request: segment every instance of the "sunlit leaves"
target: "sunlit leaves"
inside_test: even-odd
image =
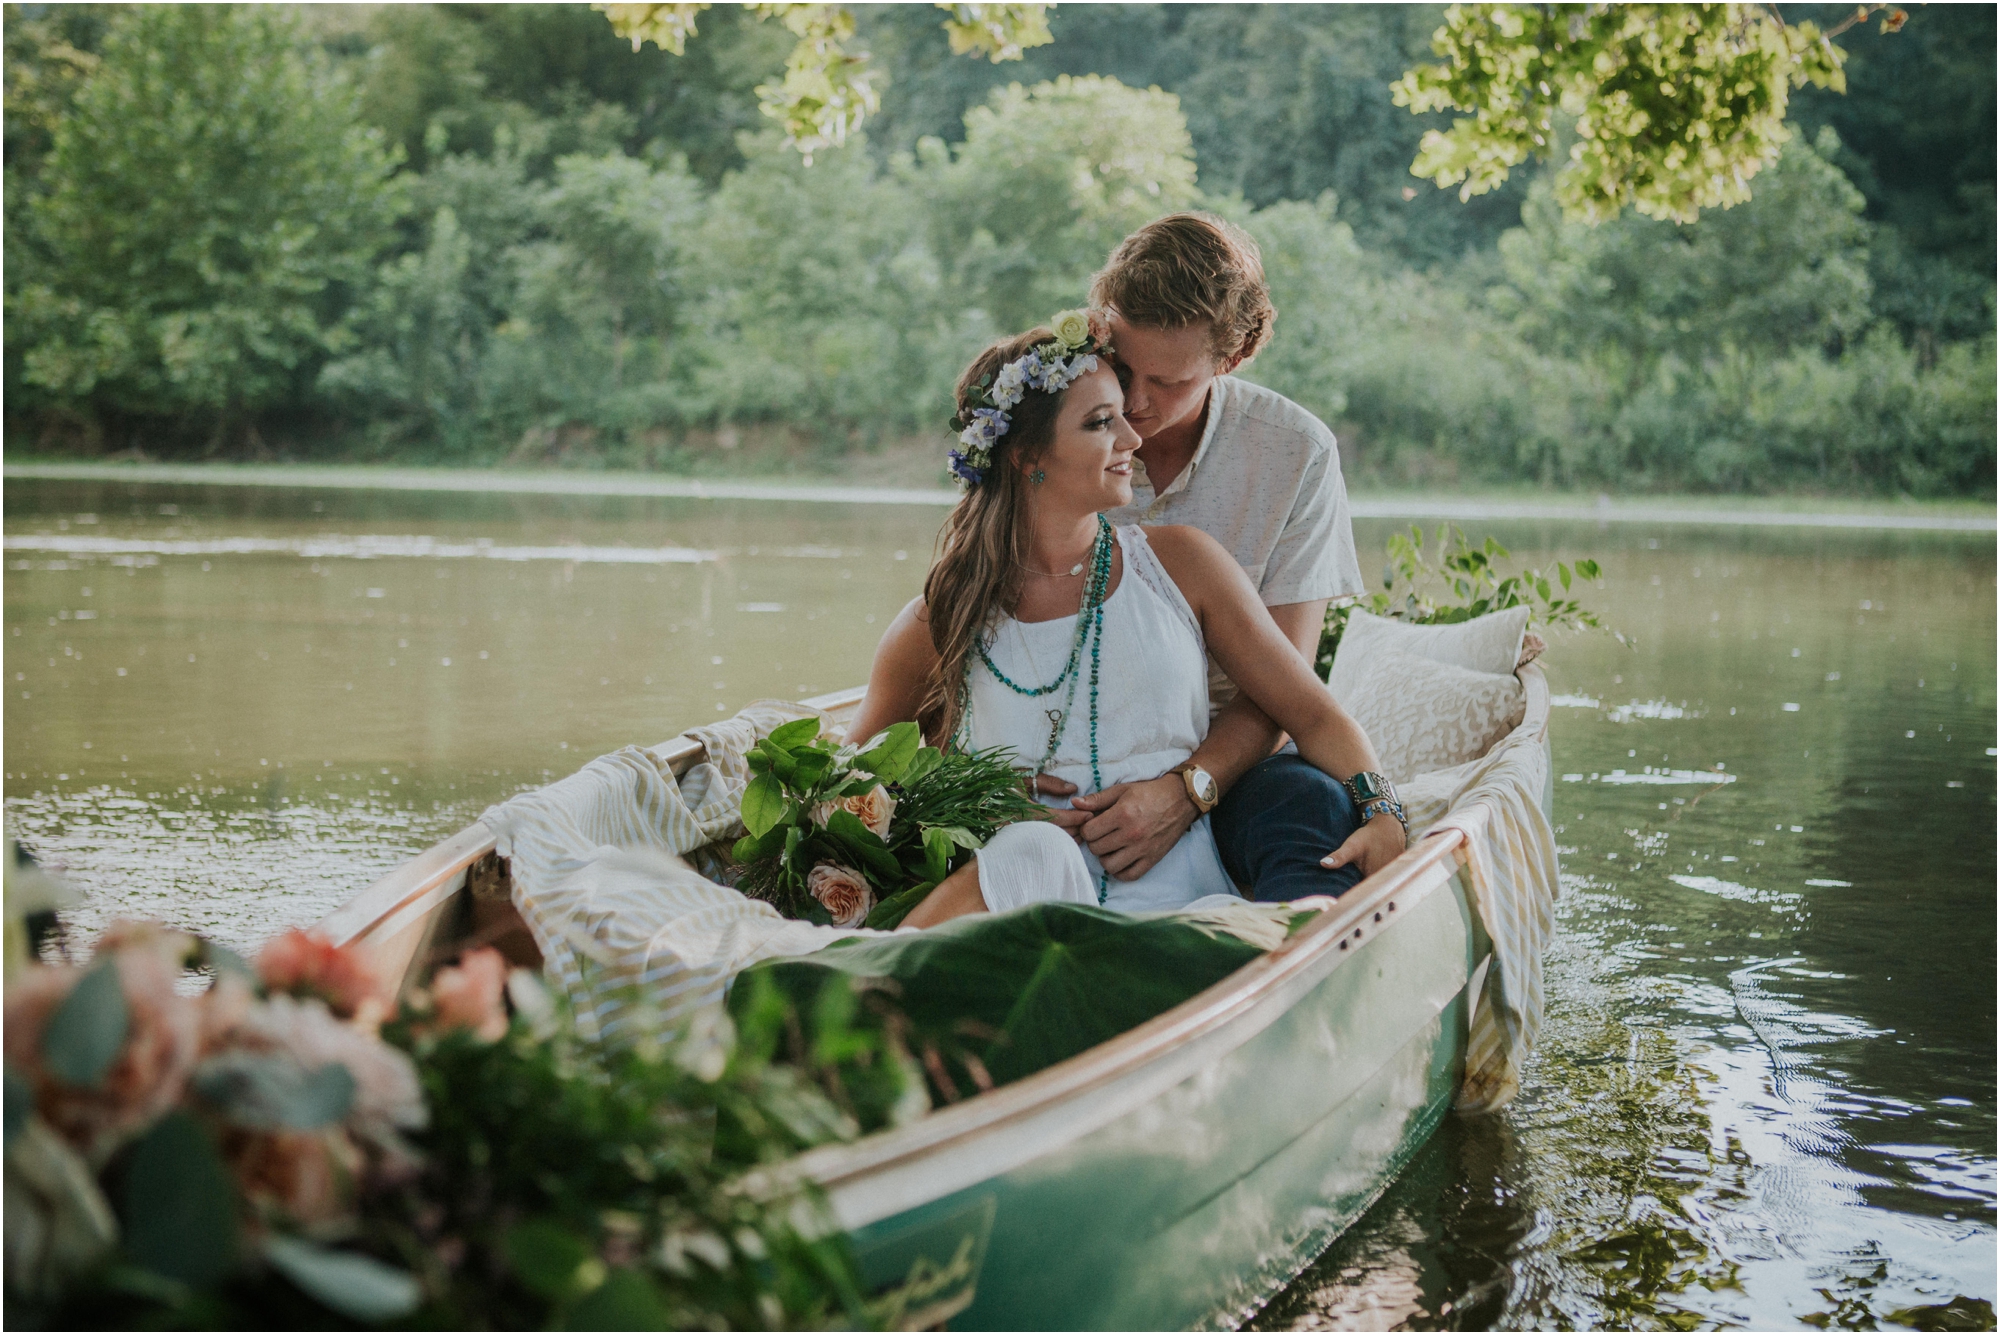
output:
[[[810,161],[816,152],[842,145],[879,106],[879,93],[867,51],[854,49],[855,21],[850,6],[835,4],[764,3],[750,6],[754,14],[782,22],[798,39],[786,62],[783,80],[758,86],[761,111],[784,127],[787,141]],[[983,54],[996,63],[1020,58],[1024,49],[1050,42],[1044,4],[939,4],[951,16],[943,23],[954,54]],[[697,19],[708,3],[633,4],[597,4],[617,32],[637,49],[647,40],[676,55],[683,54],[688,40],[697,35]]]
[[[1444,186],[1458,185],[1465,199],[1495,189],[1522,162],[1561,155],[1555,194],[1568,216],[1592,223],[1614,218],[1629,205],[1647,216],[1692,222],[1703,209],[1732,206],[1750,198],[1750,180],[1774,162],[1791,133],[1783,123],[1791,90],[1809,84],[1844,91],[1843,53],[1814,23],[1787,24],[1770,6],[1742,4],[1599,4],[1581,5],[1455,4],[1432,40],[1441,63],[1414,68],[1392,87],[1396,102],[1418,113],[1449,110],[1473,113],[1446,131],[1426,131],[1411,171]]]

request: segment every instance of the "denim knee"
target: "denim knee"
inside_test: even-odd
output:
[[[1282,753],[1263,760],[1234,785],[1213,814],[1212,825],[1226,872],[1260,901],[1285,901],[1313,894],[1339,894],[1360,880],[1358,867],[1329,870],[1319,860],[1345,842],[1358,827],[1357,812],[1345,785],[1293,753]]]

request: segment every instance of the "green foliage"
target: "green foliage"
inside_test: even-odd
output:
[[[1750,180],[1775,161],[1790,133],[1783,124],[1790,91],[1808,84],[1845,91],[1841,50],[1811,21],[1790,24],[1765,5],[1594,4],[1566,6],[1468,4],[1451,6],[1432,43],[1441,64],[1415,67],[1392,87],[1397,103],[1419,112],[1453,110],[1474,113],[1445,131],[1426,131],[1411,172],[1443,186],[1459,185],[1464,199],[1490,191],[1530,157],[1553,157],[1566,142],[1568,159],[1554,175],[1554,195],[1567,215],[1582,222],[1606,222],[1630,206],[1650,217],[1693,223],[1703,209],[1734,206],[1751,198]]]
[[[200,418],[222,432],[256,410],[296,400],[322,358],[345,338],[342,318],[352,290],[365,284],[399,204],[379,134],[357,123],[353,97],[322,64],[306,59],[277,11],[225,6],[135,6],[116,13],[96,67],[53,128],[37,192],[9,237],[9,341],[22,346],[18,386],[42,403],[98,405],[126,413]]]
[[[1925,9],[1902,34],[1850,31],[1847,97],[1808,87],[1793,103],[1840,137],[1799,136],[1756,176],[1751,200],[1687,226],[1632,217],[1592,229],[1563,221],[1557,185],[1514,171],[1506,187],[1463,204],[1445,192],[1412,190],[1405,167],[1424,127],[1449,129],[1444,113],[1399,113],[1382,86],[1421,57],[1439,10],[1358,6],[1074,6],[1047,13],[1056,40],[1005,66],[951,55],[932,7],[858,7],[854,42],[892,82],[866,137],[805,165],[757,109],[757,88],[778,79],[794,34],[738,6],[704,10],[684,56],[631,45],[584,7],[466,5],[302,9],[285,48],[335,104],[319,125],[346,134],[344,81],[411,166],[391,183],[408,210],[311,299],[316,343],[263,339],[242,377],[214,358],[188,367],[247,394],[240,404],[198,409],[164,379],[76,381],[58,395],[28,373],[78,367],[181,303],[172,265],[135,262],[89,306],[49,301],[64,285],[103,277],[85,245],[46,254],[40,218],[63,181],[49,154],[106,68],[125,11],[54,6],[6,25],[9,448],[279,455],[740,472],[782,464],[838,473],[851,453],[915,439],[935,441],[940,484],[952,378],[982,343],[1079,301],[1089,276],[1125,231],[1173,207],[1216,207],[1260,238],[1279,313],[1274,343],[1245,373],[1296,399],[1335,427],[1351,485],[1457,486],[1506,481],[1578,488],[1976,493],[1992,487],[1991,370],[1991,12]],[[242,101],[218,42],[186,51],[183,113],[219,126]],[[129,233],[144,216],[118,204],[154,192],[160,156],[106,164],[102,228]],[[292,180],[237,203],[226,179],[203,184],[200,209],[260,218],[311,192]],[[241,298],[267,313],[295,309],[280,286]],[[1851,10],[1785,11],[1832,27]],[[227,10],[227,23],[286,23]]]
[[[733,857],[747,866],[737,888],[770,901],[788,915],[826,924],[832,918],[807,890],[807,878],[816,866],[831,864],[860,872],[883,902],[866,919],[870,927],[893,927],[924,895],[1007,822],[1042,817],[1044,810],[1024,794],[1009,752],[944,753],[923,744],[916,723],[901,723],[859,746],[820,738],[817,718],[785,724],[755,745],[745,756],[752,775],[741,804],[746,836],[735,844]],[[873,802],[878,817],[867,824],[840,804],[860,799]]]
[[[918,1054],[934,1100],[948,1103],[1024,1077],[1119,1035],[1195,995],[1262,953],[1258,947],[1181,921],[1133,918],[1088,906],[1043,904],[1005,914],[965,916],[915,936],[850,940],[807,957],[762,962],[743,973],[729,1004],[739,1018],[774,1004],[764,987],[786,1000],[803,1025],[802,1043],[821,1044],[851,1025]]]
[[[405,1204],[378,1227],[378,1236],[426,1277],[428,1300],[418,1319],[443,1328],[650,1325],[660,1328],[788,1328],[864,1321],[850,1260],[838,1233],[800,1230],[817,1217],[809,1204],[736,1190],[733,1178],[747,1164],[775,1161],[829,1137],[854,1134],[852,1125],[803,1074],[769,1066],[759,1053],[769,1036],[755,1033],[714,1078],[703,1078],[676,1053],[642,1040],[607,1047],[582,1040],[560,1019],[539,1027],[519,1018],[506,1038],[488,1045],[463,1032],[428,1040],[403,1034],[417,1056],[432,1120],[414,1141],[424,1155],[422,1173]],[[713,1152],[719,1124],[731,1128],[728,1157]]]
[[[761,111],[784,127],[786,145],[797,148],[809,164],[817,152],[842,145],[880,105],[867,51],[853,45],[856,35],[855,15],[848,5],[761,3],[746,7],[759,18],[776,18],[799,39],[786,60],[783,81],[758,86]],[[943,23],[953,54],[985,54],[993,63],[1020,59],[1024,49],[1052,41],[1044,15],[1046,4],[942,3],[935,6],[951,15]],[[614,30],[638,51],[647,40],[677,56],[684,55],[707,3],[628,4],[608,3],[593,6],[605,12]]]
[[[1529,625],[1555,629],[1604,629],[1600,619],[1571,594],[1575,581],[1596,581],[1601,571],[1593,559],[1559,562],[1546,571],[1530,568],[1503,576],[1496,563],[1511,557],[1507,549],[1490,535],[1480,544],[1472,545],[1456,525],[1447,523],[1438,528],[1432,548],[1427,550],[1422,529],[1415,525],[1388,538],[1382,589],[1354,601],[1329,607],[1315,659],[1315,668],[1322,677],[1330,670],[1338,644],[1353,608],[1420,624],[1453,624],[1521,605],[1531,608]],[[1612,632],[1623,644],[1624,634]]]
[[[1137,91],[1105,77],[1064,77],[1029,88],[1011,84],[965,116],[964,141],[952,151],[936,140],[920,145],[916,185],[930,204],[935,252],[951,266],[959,293],[1008,332],[1031,327],[1053,311],[1077,305],[1091,275],[1126,234],[1153,218],[1197,203],[1195,163],[1178,99],[1157,90]]]

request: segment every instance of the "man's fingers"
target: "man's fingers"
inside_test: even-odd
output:
[[[1086,822],[1092,818],[1088,811],[1073,809],[1052,809],[1046,819],[1052,823],[1074,834],[1081,829]]]
[[[1058,777],[1044,773],[1035,775],[1035,785],[1036,791],[1046,796],[1059,797],[1073,796],[1077,791],[1076,785]]]
[[[1072,800],[1072,805],[1093,812],[1105,811],[1116,805],[1129,785],[1123,784],[1115,784],[1095,793],[1077,795]]]

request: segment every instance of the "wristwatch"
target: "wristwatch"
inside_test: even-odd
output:
[[[1190,759],[1167,772],[1180,774],[1184,782],[1190,799],[1201,814],[1207,814],[1216,806],[1220,799],[1219,789],[1212,775]]]
[[[1376,816],[1387,812],[1393,815],[1403,827],[1407,840],[1408,822],[1393,783],[1385,775],[1370,771],[1360,771],[1343,782],[1357,806],[1360,821],[1364,824]]]

